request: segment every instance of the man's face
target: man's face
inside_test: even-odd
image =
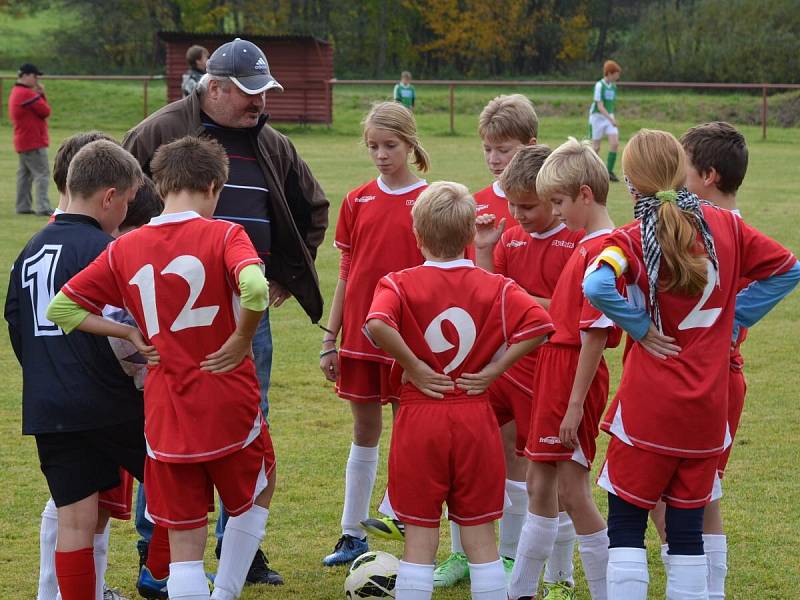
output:
[[[207,95],[207,100],[214,113],[210,115],[220,126],[232,128],[249,128],[257,125],[260,115],[264,112],[266,103],[265,92],[252,95],[246,94],[231,82],[212,80],[209,84]]]
[[[38,80],[38,76],[33,73],[27,73],[20,76],[19,79],[20,83],[30,87],[34,87]]]

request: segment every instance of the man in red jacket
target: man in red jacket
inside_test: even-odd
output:
[[[48,216],[52,214],[48,197],[49,175],[49,164],[47,153],[49,142],[47,119],[51,112],[44,93],[44,87],[38,80],[42,74],[34,64],[26,63],[19,68],[17,81],[12,89],[9,99],[9,110],[14,132],[13,137],[15,149],[19,155],[19,165],[17,176],[16,213],[21,214],[32,214],[32,185],[35,181],[37,190],[35,211],[37,215]]]

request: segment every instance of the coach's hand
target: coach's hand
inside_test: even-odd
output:
[[[146,343],[142,334],[137,328],[132,327],[128,337],[128,341],[135,346],[137,350],[147,361],[149,365],[157,365],[160,361],[160,356],[156,350],[155,346]]]
[[[223,373],[228,372],[240,365],[246,356],[252,356],[252,339],[245,337],[235,331],[226,341],[219,350],[206,356],[206,360],[200,363],[202,370],[214,373]]]
[[[269,307],[279,308],[285,301],[291,297],[291,293],[284,287],[280,284],[273,280],[269,280]]]
[[[496,368],[497,363],[491,363],[477,373],[464,373],[456,380],[456,384],[460,390],[466,391],[467,395],[478,395],[484,393],[494,381],[502,373]]]
[[[444,393],[454,390],[454,385],[452,379],[445,375],[434,371],[428,364],[418,359],[411,367],[405,370],[404,375],[405,379],[411,383],[427,396],[435,398],[444,398]]]
[[[682,349],[673,343],[677,340],[671,336],[666,336],[659,332],[655,325],[651,323],[647,334],[637,342],[644,347],[647,352],[660,359],[666,359],[670,357],[677,356]]]

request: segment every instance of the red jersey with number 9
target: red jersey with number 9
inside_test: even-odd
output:
[[[796,261],[793,255],[779,244],[745,223],[731,212],[705,204],[702,209],[712,235],[719,264],[718,271],[707,261],[708,282],[700,296],[690,296],[674,292],[659,292],[658,299],[664,334],[675,338],[681,350],[677,356],[662,360],[651,355],[638,343],[632,344],[625,359],[622,378],[618,391],[605,417],[602,427],[626,443],[657,453],[690,458],[702,458],[720,454],[727,442],[729,360],[735,308],[740,276],[758,280],[787,271]],[[649,287],[643,258],[640,223],[636,221],[618,229],[608,238],[599,259],[623,274],[627,285],[628,299],[634,305],[649,310]]]
[[[262,263],[242,226],[225,221],[206,219],[193,212],[157,216],[148,224],[117,239],[85,269],[61,288],[69,298],[97,315],[104,305],[124,306],[160,354],[160,363],[150,369],[145,382],[145,433],[150,457],[166,462],[206,462],[234,452],[249,444],[259,433],[262,421],[258,383],[252,359],[248,357],[231,372],[215,374],[201,370],[200,363],[222,346],[235,329],[238,312],[238,275],[245,266]]]
[[[463,373],[477,373],[510,345],[520,341],[550,334],[554,329],[550,316],[535,300],[513,281],[500,275],[487,273],[467,259],[440,263],[429,261],[418,267],[386,275],[378,284],[367,319],[378,319],[397,329],[413,353],[435,370],[456,379]]]

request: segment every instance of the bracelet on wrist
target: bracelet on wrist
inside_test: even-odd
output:
[[[338,353],[338,351],[334,346],[334,348],[326,350],[321,351],[319,354],[320,358],[322,358],[328,355]]]

